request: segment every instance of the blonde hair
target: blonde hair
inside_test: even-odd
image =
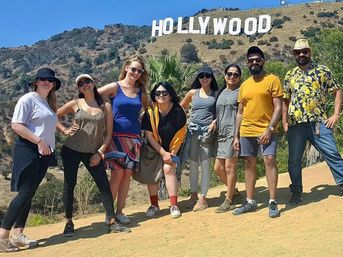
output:
[[[47,97],[47,101],[51,109],[55,112],[57,111],[57,103],[55,91],[56,86],[56,82],[54,82],[54,86],[49,93]],[[36,82],[38,81],[35,79],[32,84],[33,84],[33,89],[36,93],[37,87]]]
[[[149,73],[146,68],[145,62],[142,56],[132,56],[125,62],[121,69],[120,75],[119,76],[119,80],[123,80],[126,77],[127,71],[124,69],[128,66],[133,62],[138,62],[142,67],[142,68],[144,71],[136,82],[136,86],[137,85],[143,89],[145,92],[146,90],[146,86],[148,82],[149,78]]]

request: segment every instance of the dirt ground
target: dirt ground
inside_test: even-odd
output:
[[[343,223],[342,219],[343,211],[342,198],[326,165],[322,163],[303,170],[304,190],[304,200],[302,204],[295,208],[286,204],[290,196],[288,188],[289,180],[288,174],[283,174],[279,176],[278,202],[281,209],[281,217],[273,219],[269,218],[266,203],[268,199],[268,192],[265,178],[258,180],[256,194],[260,206],[256,212],[234,217],[231,212],[220,214],[213,212],[223,199],[225,192],[225,186],[213,188],[209,190],[209,208],[197,214],[185,208],[187,200],[180,198],[180,205],[182,212],[182,217],[174,220],[169,216],[168,207],[168,201],[161,202],[162,213],[156,218],[148,220],[143,216],[148,206],[144,204],[126,207],[126,213],[130,216],[132,233],[124,234],[107,234],[103,221],[103,215],[98,215],[81,219],[75,220],[76,229],[76,236],[66,239],[61,234],[65,223],[49,225],[26,229],[26,235],[40,240],[39,248],[23,250],[10,256],[32,256],[36,257],[73,256],[161,256],[300,256],[342,256],[343,246],[342,242],[343,232]],[[238,184],[239,188],[244,192],[244,184]]]

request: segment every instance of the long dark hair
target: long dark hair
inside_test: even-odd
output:
[[[224,70],[224,76],[225,76],[227,72],[231,67],[235,67],[237,70],[239,74],[240,79],[241,78],[242,72],[240,66],[237,64],[231,64],[227,66]],[[226,81],[224,78],[224,85],[220,90],[217,96],[217,98],[218,98],[222,91],[227,87]]]
[[[102,107],[104,104],[104,100],[99,93],[98,94],[97,87],[96,87],[94,83],[93,93],[94,92],[95,101],[96,101],[99,107]],[[79,99],[80,98],[84,98],[84,94],[80,92],[78,94]],[[93,80],[93,84],[94,82]]]
[[[171,84],[167,82],[157,82],[153,88],[150,93],[150,97],[153,102],[156,102],[155,93],[155,92],[159,86],[161,86],[165,88],[167,90],[171,97],[172,102],[176,104],[177,104],[181,101],[180,100]]]
[[[202,87],[200,82],[199,79],[199,75],[202,73],[207,73],[211,74],[211,80],[210,89],[214,91],[218,91],[218,87],[219,88],[216,80],[214,76],[213,70],[207,65],[203,65],[198,71],[198,73],[195,79],[191,85],[191,89],[198,89]]]

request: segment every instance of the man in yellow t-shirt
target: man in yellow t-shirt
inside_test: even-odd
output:
[[[253,46],[248,49],[247,56],[247,65],[252,76],[241,84],[238,100],[239,104],[237,113],[236,128],[234,143],[235,148],[245,160],[245,181],[247,196],[247,203],[234,210],[233,214],[237,215],[256,210],[258,205],[254,199],[254,192],[256,180],[256,157],[259,152],[262,156],[264,161],[270,196],[269,203],[269,217],[273,218],[279,216],[276,199],[277,184],[278,176],[276,162],[277,136],[277,124],[281,116],[282,99],[283,93],[282,86],[279,78],[272,74],[267,74],[263,68],[265,61],[264,52],[256,46]]]

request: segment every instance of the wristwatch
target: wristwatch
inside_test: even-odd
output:
[[[270,125],[268,128],[272,133],[273,131],[274,133],[275,129],[274,127]]]

